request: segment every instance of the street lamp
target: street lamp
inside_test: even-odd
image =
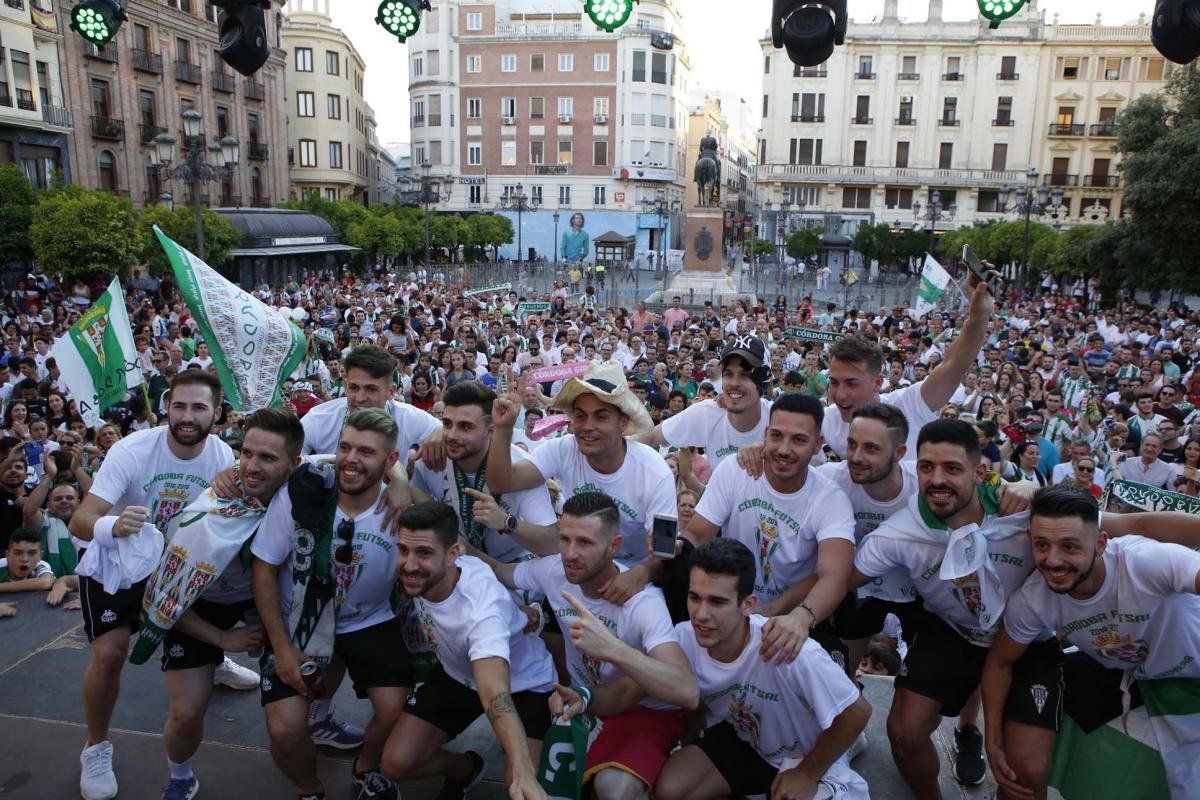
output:
[[[500,199],[501,208],[505,210],[516,211],[518,218],[518,263],[524,263],[523,242],[523,213],[535,211],[541,206],[540,201],[525,194],[523,184],[519,183],[511,189],[506,188]]]
[[[559,245],[558,232],[558,224],[560,220],[560,213],[556,211],[552,213],[552,218],[554,226],[554,269],[557,270],[558,266],[558,249]]]
[[[451,186],[452,178],[444,177],[441,182],[434,181],[430,174],[432,164],[428,161],[423,161],[420,166],[424,172],[419,181],[420,189],[397,191],[397,202],[403,205],[424,206],[424,263],[427,268],[431,261],[431,251],[430,204],[448,201],[452,190]],[[411,181],[406,181],[406,185],[411,185]]]
[[[198,258],[205,259],[205,244],[199,188],[202,183],[220,183],[230,178],[240,159],[240,144],[238,138],[227,136],[206,146],[202,126],[202,115],[197,111],[190,109],[182,113],[186,149],[185,162],[172,166],[176,156],[176,138],[167,134],[160,134],[154,139],[155,154],[160,166],[159,175],[165,180],[181,180],[190,186],[194,211]]]
[[[666,261],[666,253],[667,219],[669,214],[678,212],[681,208],[679,199],[668,201],[665,189],[658,188],[654,199],[640,201],[645,213],[654,213],[658,215],[660,224],[659,251],[659,266],[663,280],[663,290],[666,291],[669,272]]]
[[[1033,214],[1039,217],[1046,215],[1054,216],[1057,224],[1058,210],[1061,206],[1063,195],[1063,188],[1056,184],[1051,192],[1045,185],[1037,186],[1038,172],[1036,168],[1030,167],[1026,174],[1026,185],[1013,190],[1004,184],[998,193],[998,203],[1006,214],[1012,212],[1025,217],[1022,257],[1018,270],[1017,281],[1018,291],[1023,290],[1027,274],[1030,243],[1030,225]],[[1015,202],[1009,207],[1008,203],[1010,193],[1014,195]]]
[[[918,199],[913,202],[914,219],[918,221],[925,221],[929,223],[929,251],[931,255],[936,253],[936,242],[935,238],[937,222],[953,220],[957,209],[955,202],[948,205],[944,212],[939,189],[935,189],[930,193],[928,205],[923,215],[921,211],[922,205]]]

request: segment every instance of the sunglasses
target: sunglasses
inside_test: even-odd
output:
[[[340,523],[336,530],[336,536],[342,541],[335,550],[334,555],[335,560],[340,564],[345,565],[351,565],[353,556],[352,543],[355,531],[355,522],[351,519],[347,519]]]
[[[1094,473],[1096,468],[1090,467],[1078,466],[1077,471],[1084,473]]]

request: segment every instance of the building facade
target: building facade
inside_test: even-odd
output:
[[[54,0],[13,0],[0,5],[0,163],[14,163],[20,165],[33,186],[46,189],[59,171],[69,183],[72,175],[72,161],[69,141],[74,119],[64,99],[59,53],[63,38],[61,22]]]
[[[291,200],[314,194],[328,200],[346,200],[367,204],[375,201],[376,182],[372,179],[377,159],[369,148],[374,126],[373,114],[364,100],[365,63],[354,46],[341,30],[333,26],[329,12],[330,0],[290,0],[282,29],[282,42],[286,51],[287,109]]]
[[[659,250],[676,228],[674,217],[646,212],[652,200],[683,201],[686,178],[687,89],[691,68],[686,51],[682,22],[674,0],[646,0],[635,6],[631,21],[612,35],[596,29],[574,0],[448,0],[424,14],[421,30],[408,41],[413,169],[428,163],[428,173],[441,187],[441,209],[459,212],[486,211],[508,214],[522,227],[523,258],[554,258],[556,241],[573,213],[581,212],[592,239],[609,232],[634,239],[637,251]],[[504,196],[515,196],[517,185],[539,212],[517,214],[505,208]],[[500,255],[516,259],[516,247],[510,244]]]
[[[689,120],[686,164],[694,164],[699,154],[700,139],[709,134],[717,139],[721,170],[719,205],[725,212],[725,242],[727,247],[740,246],[753,231],[755,205],[753,196],[754,174],[758,135],[748,104],[739,97],[724,93],[707,93],[694,96]],[[690,190],[698,201],[695,186]]]
[[[192,109],[202,114],[204,139],[210,143],[231,135],[240,141],[240,160],[225,183],[200,185],[200,200],[209,206],[271,206],[287,198],[286,121],[284,114],[284,61],[278,34],[282,0],[274,0],[268,19],[268,34],[275,49],[267,63],[249,79],[234,72],[217,56],[218,32],[215,7],[197,0],[129,0],[127,20],[106,47],[97,48],[69,31],[60,43],[64,93],[75,126],[72,141],[73,182],[129,197],[138,207],[168,199],[177,204],[192,202],[190,185],[162,180],[154,150],[154,138],[165,133],[177,138],[176,161],[184,160],[185,148],[181,113]],[[66,30],[68,8],[59,9],[59,26]]]
[[[825,64],[798,68],[766,39],[763,43],[762,140],[759,145],[760,231],[780,248],[788,232],[800,225],[822,226],[841,247],[828,258],[835,271],[846,265],[846,243],[860,224],[879,222],[937,232],[1007,217],[1000,203],[1001,189],[1025,186],[1030,168],[1039,172],[1035,184],[1062,185],[1066,196],[1045,220],[1061,226],[1093,222],[1120,211],[1112,125],[1115,114],[1137,96],[1163,88],[1166,69],[1150,42],[1147,21],[1119,26],[1048,24],[1034,1],[993,31],[984,20],[943,21],[940,0],[930,0],[925,21],[902,22],[897,15],[897,0],[886,0],[883,17],[870,23],[851,23],[845,41]],[[930,213],[935,190],[941,207]]]

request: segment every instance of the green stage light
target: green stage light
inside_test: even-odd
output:
[[[627,23],[632,13],[633,5],[638,0],[585,0],[585,10],[590,20],[601,29],[611,33]]]
[[[421,24],[420,14],[422,10],[430,10],[429,0],[383,0],[378,7],[376,22],[402,42],[417,32]]]
[[[989,27],[997,28],[1001,22],[1015,15],[1025,4],[1027,0],[977,0],[981,14],[990,23]]]
[[[88,42],[98,47],[103,47],[115,36],[126,16],[124,11],[117,0],[83,0],[72,9],[71,16],[70,29],[78,33]]]

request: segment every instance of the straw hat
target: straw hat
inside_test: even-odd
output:
[[[615,407],[630,419],[625,432],[630,435],[653,429],[653,423],[643,404],[629,388],[623,368],[619,362],[610,360],[592,364],[582,378],[571,378],[566,381],[552,404],[553,408],[571,412],[577,398],[583,394],[592,394],[604,402]]]

